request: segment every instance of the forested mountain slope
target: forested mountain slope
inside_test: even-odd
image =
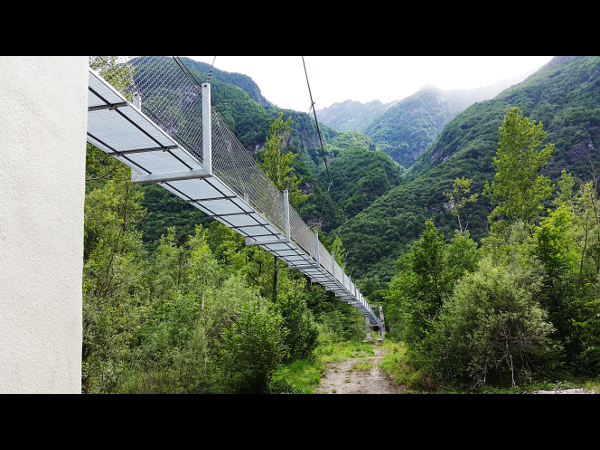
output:
[[[330,192],[336,202],[349,218],[354,216],[362,211],[383,194],[400,184],[402,174],[405,170],[396,163],[383,151],[369,151],[365,147],[346,147],[333,161],[329,167],[332,184]]]
[[[337,102],[328,107],[317,110],[317,117],[319,121],[333,128],[343,131],[363,131],[369,124],[380,116],[391,107],[395,105],[400,100],[395,100],[385,104],[378,100],[374,100],[363,104],[358,101],[347,100],[343,102]]]
[[[386,152],[396,161],[405,167],[409,168],[418,157],[435,138],[447,122],[457,114],[458,108],[456,104],[447,100],[442,94],[441,90],[433,87],[429,87],[415,93],[400,102],[366,127],[365,133],[372,138],[378,148]]]
[[[373,121],[363,130],[375,143],[378,149],[383,150],[404,167],[409,168],[425,150],[450,120],[473,103],[493,98],[503,90],[523,80],[527,74],[517,76],[506,79],[491,85],[467,90],[444,90],[437,88],[431,84],[424,86],[415,93],[399,102]]]
[[[271,104],[262,94],[260,88],[252,78],[244,74],[233,72],[227,72],[214,67],[213,68],[211,80],[216,80],[230,84],[238,87],[245,91],[257,104],[264,106],[270,106]],[[181,59],[184,61],[187,67],[192,68],[199,72],[208,74],[210,70],[210,65],[206,63],[193,60],[188,58],[182,57]]]
[[[547,134],[544,142],[555,143],[554,154],[542,173],[556,181],[562,169],[566,169],[576,177],[588,180],[590,163],[597,167],[600,160],[598,149],[600,145],[600,57],[557,57],[523,82],[504,91],[493,99],[474,104],[451,120],[435,140],[408,171],[402,184],[390,191],[345,224],[340,235],[347,248],[349,264],[356,268],[354,273],[368,283],[389,280],[394,272],[394,262],[423,230],[425,221],[430,217],[448,240],[457,226],[456,219],[445,206],[446,199],[444,192],[450,191],[455,177],[473,178],[472,193],[482,193],[484,182],[493,179],[494,171],[492,161],[498,147],[498,129],[510,107],[517,106],[532,120],[541,121]],[[480,196],[477,202],[464,207],[465,218],[472,236],[477,241],[486,235],[487,217],[492,210],[486,198]]]

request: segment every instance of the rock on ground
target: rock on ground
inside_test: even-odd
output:
[[[573,388],[575,389],[553,390],[544,390],[529,392],[523,392],[523,394],[592,394],[595,392],[587,392],[582,388]]]

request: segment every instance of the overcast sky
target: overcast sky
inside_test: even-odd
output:
[[[442,89],[469,89],[489,85],[504,79],[536,69],[549,61],[552,56],[517,56],[472,57],[398,56],[385,57],[377,56],[333,56],[304,56],[313,99],[318,110],[349,99],[364,103],[377,99],[385,103],[411,95],[424,85],[430,83]],[[279,107],[308,112],[311,103],[301,56],[216,56],[215,67],[228,72],[238,72],[249,76],[257,83],[265,97]],[[193,59],[211,64],[215,56],[189,56]]]

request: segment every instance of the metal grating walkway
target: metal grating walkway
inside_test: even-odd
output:
[[[203,85],[203,153],[202,164],[197,150],[191,153],[140,110],[90,68],[89,73],[88,130],[88,142],[132,168],[132,183],[155,182],[245,237],[247,245],[259,245],[288,264],[288,268],[300,270],[314,282],[319,283],[357,309],[374,324],[381,322],[355,285],[320,242],[316,233],[312,233],[288,203],[287,190],[283,195],[269,182],[262,179],[266,177],[249,155],[240,155],[240,144],[236,149],[238,154],[232,155],[233,136],[222,137],[229,131],[225,126],[217,134],[218,118],[210,106],[210,84]],[[243,160],[244,166],[237,165],[236,171],[225,169],[224,158]],[[212,150],[222,144],[227,143],[228,151],[220,152]],[[242,172],[250,172],[247,182],[241,179]]]

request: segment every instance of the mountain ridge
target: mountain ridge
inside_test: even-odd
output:
[[[493,180],[495,171],[492,162],[498,147],[498,130],[511,107],[518,106],[531,121],[542,122],[546,136],[544,143],[554,143],[555,147],[548,165],[540,171],[556,183],[562,169],[571,172],[578,184],[589,179],[590,163],[597,171],[600,164],[600,57],[575,57],[568,59],[557,59],[558,63],[546,65],[520,83],[502,92],[494,98],[473,104],[450,121],[404,176],[402,183],[387,192],[345,224],[340,236],[348,251],[348,259],[358,278],[374,285],[387,282],[394,274],[395,262],[421,233],[426,220],[431,219],[446,239],[451,238],[457,226],[456,219],[447,208],[444,192],[450,192],[454,178],[466,177],[473,180],[471,193],[481,193],[485,182]],[[493,208],[487,199],[481,195],[477,202],[464,208],[464,212],[472,237],[478,242],[487,235],[488,216]]]

